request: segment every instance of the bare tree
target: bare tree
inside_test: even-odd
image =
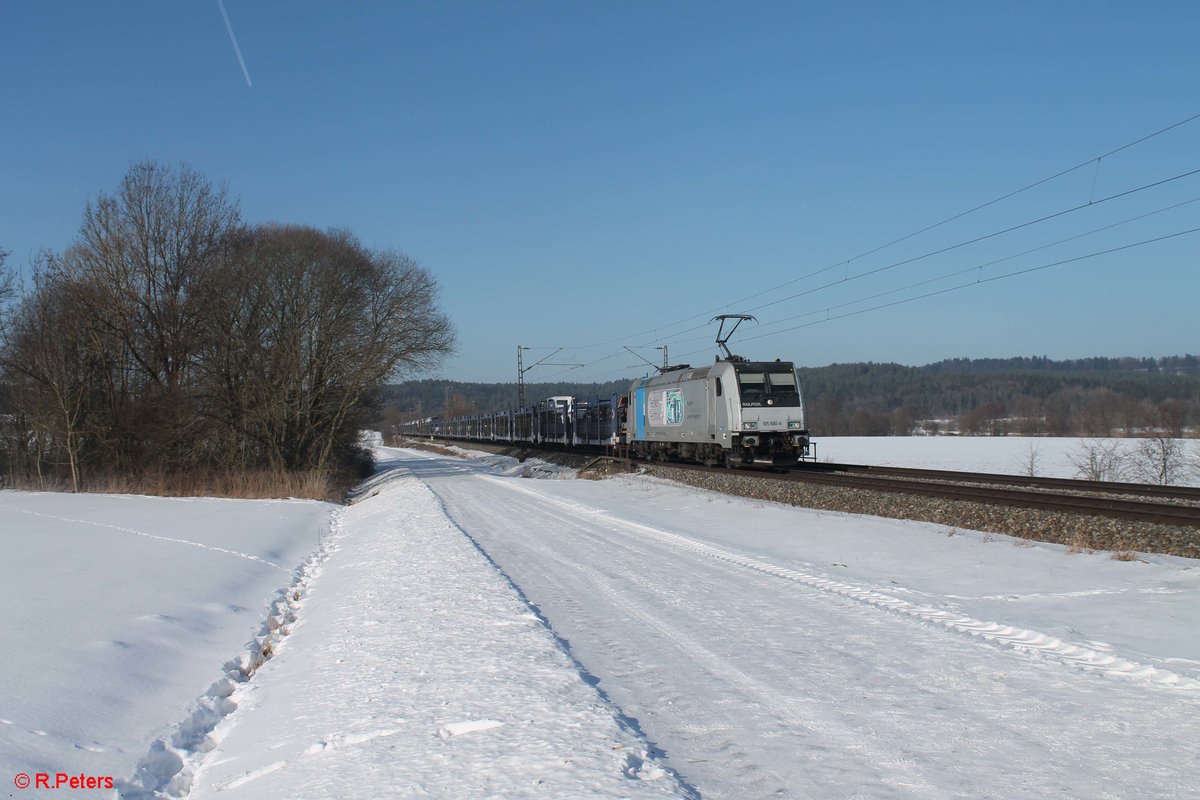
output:
[[[1101,439],[1095,440],[1084,440],[1072,451],[1067,455],[1070,461],[1077,470],[1077,476],[1086,480],[1103,481],[1121,481],[1126,475],[1126,454],[1116,441]]]
[[[1187,412],[1186,405],[1178,400],[1166,400],[1159,404],[1152,419],[1152,423],[1157,430],[1174,439],[1183,439]]]
[[[1041,462],[1041,454],[1036,442],[1031,441],[1026,443],[1025,447],[1018,462],[1019,474],[1025,475],[1031,477],[1035,477]]]
[[[437,305],[437,284],[430,273],[402,254],[368,250],[350,233],[295,226],[242,227],[235,203],[193,171],[146,162],[133,165],[114,197],[101,196],[87,205],[79,235],[65,254],[42,258],[32,287],[3,326],[3,382],[22,414],[25,433],[13,439],[33,444],[32,467],[37,470],[60,455],[78,489],[83,461],[129,476],[155,469],[174,472],[200,467],[324,470],[346,463],[358,452],[358,430],[369,417],[371,402],[385,381],[435,366],[454,348],[454,330]]]
[[[1057,390],[1043,401],[1043,411],[1046,432],[1055,436],[1065,436],[1070,435],[1072,426],[1073,406],[1077,401],[1079,390],[1073,387]]]
[[[39,477],[39,484],[43,483],[43,458],[58,449],[65,453],[72,490],[79,491],[81,482],[80,459],[94,361],[85,316],[70,302],[70,293],[44,271],[45,258],[43,254],[35,264],[32,289],[15,308],[4,330],[0,361],[15,405],[23,410],[34,440],[34,467]]]
[[[73,299],[89,316],[96,336],[121,362],[110,397],[122,407],[110,409],[113,420],[137,419],[137,426],[116,437],[129,458],[142,461],[154,455],[176,461],[193,437],[187,435],[194,418],[185,384],[195,363],[196,333],[207,310],[196,300],[215,263],[226,254],[231,235],[241,225],[237,205],[220,189],[186,166],[174,168],[147,161],[132,165],[114,196],[101,195],[87,204],[77,239],[61,258],[52,262]]]
[[[1164,485],[1174,484],[1182,478],[1187,468],[1187,456],[1182,438],[1185,416],[1185,409],[1182,403],[1167,401],[1148,409],[1146,419],[1146,436],[1138,440],[1131,457],[1134,474],[1142,482]]]
[[[15,291],[14,287],[15,281],[14,277],[8,270],[6,265],[7,259],[10,253],[0,247],[0,329],[2,331],[6,308]]]
[[[1026,436],[1033,436],[1043,434],[1045,427],[1041,403],[1038,399],[1023,395],[1017,400],[1015,409],[1019,434]]]
[[[1177,483],[1183,476],[1186,465],[1186,457],[1182,441],[1162,432],[1157,435],[1144,438],[1138,440],[1131,457],[1133,472],[1139,481],[1166,486]]]
[[[1120,410],[1118,395],[1110,389],[1103,387],[1089,391],[1078,416],[1083,431],[1087,436],[1106,437],[1110,436]]]
[[[1122,434],[1125,438],[1135,436],[1144,416],[1142,407],[1136,399],[1126,396],[1122,396],[1118,410]]]
[[[898,436],[910,436],[917,426],[917,420],[919,416],[919,412],[917,408],[909,403],[894,410],[891,415],[890,424],[890,434]]]
[[[28,442],[17,414],[11,413],[14,409],[11,394],[11,389],[2,379],[4,375],[0,371],[0,486],[6,484],[13,485],[13,473]],[[0,248],[0,349],[6,337],[9,304],[15,292],[14,286],[15,280],[6,265],[9,252]]]
[[[453,349],[455,335],[448,319],[437,309],[437,284],[428,272],[403,255],[368,251],[350,233],[293,226],[269,226],[252,231],[240,244],[237,256],[214,286],[237,288],[216,293],[200,367],[212,380],[213,413],[253,442],[269,463],[286,468],[324,468],[342,452],[354,447],[368,401],[380,385],[397,374],[431,368]]]

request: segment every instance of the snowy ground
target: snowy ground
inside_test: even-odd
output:
[[[213,732],[218,748],[196,758],[197,779],[192,798],[411,797],[463,798],[574,797],[684,797],[690,794],[647,753],[647,745],[633,726],[589,684],[541,619],[445,513],[439,499],[401,462],[391,462],[367,490],[371,496],[346,510],[329,542],[330,552],[299,612],[299,620],[274,659],[233,696],[240,709]]]
[[[1018,474],[1028,474],[1032,452],[1035,475],[1047,477],[1081,478],[1074,461],[1080,461],[1080,447],[1100,443],[1112,444],[1126,455],[1135,448],[1139,439],[1085,439],[1066,437],[915,436],[911,437],[819,437],[815,439],[818,460],[845,463]],[[1180,440],[1179,445],[1184,465],[1178,485],[1200,485],[1200,440]],[[1138,480],[1131,474],[1124,479]]]
[[[1069,555],[1057,546],[1014,547],[1011,540],[928,525],[814,512],[718,496],[633,476],[604,481],[535,481],[500,477],[481,464],[397,453],[442,499],[448,513],[525,593],[607,695],[666,753],[666,761],[706,797],[1182,797],[1200,783],[1200,630],[1194,620],[1200,593],[1200,565],[1191,560],[1157,557],[1144,562],[1116,562],[1103,555]]]
[[[0,781],[11,792],[16,774],[59,773],[126,778],[156,737],[167,735],[196,708],[198,698],[222,673],[222,663],[237,657],[260,628],[268,601],[292,580],[292,572],[316,546],[333,506],[309,501],[255,501],[60,494],[0,491],[0,668]],[[98,793],[61,790],[54,795],[97,797]]]
[[[11,657],[0,663],[0,780],[36,771],[117,775],[128,797],[152,796],[143,788],[196,798],[473,797],[1170,798],[1194,796],[1200,776],[1200,561],[1156,556],[1132,563],[926,524],[799,509],[717,495],[634,474],[601,481],[528,479],[571,476],[558,468],[488,455],[469,460],[380,447],[383,468],[356,504],[335,512],[330,532],[315,546],[328,505],[0,493],[0,634]],[[272,607],[272,657],[244,682],[247,662],[221,667],[257,632],[276,589],[291,586]]]

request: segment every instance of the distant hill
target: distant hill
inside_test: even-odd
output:
[[[1166,428],[1180,433],[1185,426],[1200,424],[1200,357],[1187,355],[1162,358],[1095,358],[1057,361],[1043,357],[1002,359],[952,359],[920,367],[871,363],[840,364],[800,370],[809,407],[809,428],[824,435],[869,435],[902,434],[919,430],[931,432],[1051,434],[1056,435],[1109,435],[1149,428]]]
[[[888,363],[846,363],[799,370],[808,405],[810,430],[819,435],[875,435],[946,432],[981,434],[1118,435],[1150,429],[1182,432],[1200,426],[1200,356],[1186,355],[1160,358],[1097,358],[1057,360],[1037,356],[1002,359],[952,359],[917,367]],[[430,379],[387,386],[380,398],[382,412],[389,423],[424,416],[466,414],[516,406],[516,383],[471,383]],[[607,396],[627,390],[631,378],[599,384],[541,383],[525,385],[529,402],[554,395]]]

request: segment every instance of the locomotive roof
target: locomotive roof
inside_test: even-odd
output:
[[[785,369],[789,370],[794,369],[794,364],[789,361],[784,361],[777,359],[773,361],[752,361],[734,362],[735,369],[740,372],[744,371],[751,372],[778,370]]]
[[[713,371],[728,365],[739,372],[764,372],[785,370],[790,371],[795,368],[792,362],[779,360],[769,361],[733,361],[723,360],[704,367],[674,369],[637,381],[637,385],[644,386],[658,386],[671,383],[701,379],[708,377]]]

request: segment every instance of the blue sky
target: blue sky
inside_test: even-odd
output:
[[[133,161],[185,162],[238,196],[245,219],[350,228],[369,246],[402,250],[436,274],[461,350],[439,373],[460,380],[513,380],[516,345],[571,348],[550,359],[584,368],[538,367],[527,380],[603,380],[645,372],[624,345],[657,362],[666,343],[674,361],[707,362],[714,356],[712,314],[757,310],[734,342],[734,352],[812,366],[857,359],[919,364],[951,357],[1161,355],[1200,351],[1200,234],[1195,233],[876,310],[881,303],[1200,228],[1200,202],[1162,209],[1200,197],[1200,174],[1103,202],[1109,196],[1200,168],[1200,118],[951,223],[860,258],[860,254],[1200,113],[1200,4],[1073,2],[822,3],[584,2],[325,3],[224,1],[253,85],[247,85],[216,2],[7,3],[0,14],[0,245],[20,267],[36,249],[68,247],[88,197],[113,190]],[[1051,220],[906,264],[900,262],[1081,205]],[[935,278],[1008,258],[940,282]],[[526,363],[553,352],[535,348]]]

